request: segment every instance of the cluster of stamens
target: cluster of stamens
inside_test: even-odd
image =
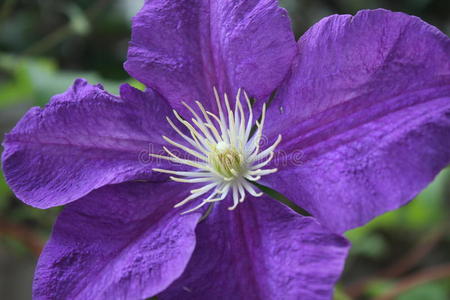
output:
[[[185,213],[193,211],[207,204],[224,200],[229,193],[232,195],[233,205],[227,209],[232,210],[245,200],[246,192],[258,198],[262,193],[256,191],[252,183],[258,181],[262,176],[276,172],[278,169],[263,169],[274,158],[274,150],[281,140],[281,134],[271,146],[263,150],[260,149],[266,110],[264,103],[260,120],[255,121],[256,129],[252,131],[253,125],[253,116],[251,102],[247,94],[243,92],[247,105],[248,120],[240,101],[241,95],[241,89],[237,94],[234,110],[231,109],[228,97],[224,93],[225,113],[217,91],[214,87],[214,91],[218,112],[218,116],[206,110],[200,102],[196,102],[203,118],[192,108],[183,101],[183,104],[193,116],[191,123],[182,118],[174,109],[173,113],[176,119],[188,129],[189,135],[184,134],[174,123],[171,119],[167,117],[169,124],[190,147],[176,142],[166,136],[162,137],[172,145],[190,155],[193,159],[186,159],[175,154],[166,147],[162,147],[167,155],[150,154],[151,156],[191,167],[192,171],[181,171],[153,168],[154,171],[171,174],[171,180],[178,182],[204,185],[199,188],[191,190],[189,196],[174,206],[181,206],[193,200],[203,196],[202,201],[196,206],[184,212]]]

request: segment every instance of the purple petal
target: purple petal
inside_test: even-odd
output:
[[[339,232],[364,224],[374,217],[405,204],[432,181],[436,174],[450,162],[450,39],[436,29],[415,17],[383,10],[359,12],[356,16],[332,16],[324,19],[310,29],[299,41],[299,55],[293,66],[291,77],[282,87],[267,117],[268,135],[283,134],[283,142],[278,149],[277,165],[280,171],[262,182],[282,193],[302,207],[308,210],[324,224]]]
[[[196,213],[181,216],[179,210],[173,209],[173,205],[188,193],[184,186],[176,183],[123,183],[123,184],[107,186],[93,192],[76,202],[69,204],[63,211],[56,222],[52,235],[39,260],[35,276],[33,289],[34,299],[144,299],[162,291],[174,280],[179,277],[187,265],[195,246],[195,235],[194,231],[200,215]]]
[[[161,176],[152,174],[151,168],[163,162],[149,161],[149,152],[160,151],[162,140],[161,135],[166,132],[173,132],[164,118],[170,111],[169,105],[155,93],[149,92],[144,93],[124,84],[121,90],[123,100],[107,93],[99,86],[93,86],[82,80],[77,80],[71,89],[63,94],[55,96],[45,108],[32,108],[6,137],[4,142],[3,165],[5,176],[16,195],[26,203],[41,208],[45,208],[64,204],[75,200],[104,185],[139,179],[160,180]]]
[[[296,50],[295,42],[287,12],[278,6],[275,0],[222,1],[216,0],[211,1],[201,0],[182,1],[159,0],[146,1],[144,7],[133,20],[132,38],[125,67],[129,73],[147,86],[153,88],[166,98],[177,110],[184,111],[180,101],[191,103],[200,99],[211,111],[215,109],[212,91],[213,86],[234,97],[238,88],[244,88],[251,95],[259,99],[267,97],[280,83],[286,74]]]
[[[300,216],[276,201],[266,197],[258,198],[248,197],[245,203],[239,205],[237,209],[231,212],[226,209],[226,204],[215,207],[211,215],[200,223],[196,231],[197,237],[197,245],[191,260],[181,278],[174,282],[158,299],[327,299],[331,298],[333,287],[343,268],[344,262],[349,246],[345,239],[328,231],[319,225],[313,218]]]

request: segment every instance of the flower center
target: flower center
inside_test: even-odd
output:
[[[171,174],[171,179],[178,182],[203,185],[201,187],[191,190],[191,194],[174,207],[183,205],[195,199],[202,197],[202,201],[196,206],[190,209],[184,213],[193,211],[208,203],[212,203],[224,200],[230,194],[234,204],[229,207],[229,211],[235,209],[239,203],[243,203],[247,192],[256,198],[263,194],[255,190],[251,182],[257,182],[262,176],[276,172],[278,169],[264,169],[273,158],[275,148],[281,141],[281,134],[273,144],[262,151],[261,144],[266,108],[264,103],[260,121],[253,122],[253,115],[251,102],[247,94],[243,92],[246,102],[246,113],[240,101],[241,95],[241,89],[237,93],[235,106],[232,110],[228,98],[224,93],[225,109],[215,87],[214,92],[218,109],[218,116],[206,110],[200,102],[196,101],[202,117],[192,108],[183,102],[184,106],[189,110],[193,117],[190,122],[184,119],[174,110],[175,118],[188,130],[189,134],[185,134],[168,116],[167,120],[171,126],[179,135],[182,140],[181,143],[162,136],[168,143],[185,152],[189,158],[183,158],[175,154],[166,147],[163,148],[167,155],[149,154],[154,157],[189,166],[192,171],[181,171],[153,168],[154,171]],[[254,124],[256,128],[253,134],[252,128]]]
[[[220,174],[226,178],[238,177],[245,168],[243,155],[233,148],[221,141],[216,145],[215,150],[210,153],[209,158],[212,167]]]

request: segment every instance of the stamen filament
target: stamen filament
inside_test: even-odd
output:
[[[190,149],[187,147],[173,141],[169,138],[165,136],[162,136],[164,140],[176,147],[177,147],[194,156],[204,161],[207,161],[208,159],[206,156],[202,155],[199,153]]]
[[[202,147],[198,142],[182,133],[180,129],[174,124],[170,118],[166,117],[166,119],[173,129],[184,139],[195,148],[206,154],[208,151],[208,150]]]

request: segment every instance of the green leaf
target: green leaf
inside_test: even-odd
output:
[[[369,283],[367,290],[367,295],[371,297],[375,297],[387,292],[388,290],[392,289],[394,285],[394,281],[384,280],[374,280]]]
[[[142,91],[144,91],[146,88],[144,84],[132,78],[130,79],[126,82],[135,88],[138,89]]]
[[[6,107],[14,103],[20,102],[24,100],[29,99],[32,93],[32,88],[30,80],[25,70],[21,66],[20,60],[16,57],[12,55],[0,54],[0,70],[6,71],[12,77],[4,83],[0,85],[0,108]]]
[[[257,187],[264,193],[276,200],[280,202],[289,207],[296,212],[304,216],[312,216],[309,212],[302,208],[297,205],[286,197],[280,193],[270,188],[260,184],[256,182],[250,182],[253,184]]]
[[[405,292],[403,294],[396,298],[396,300],[424,300],[422,299],[431,300],[439,300],[448,299],[448,295],[446,290],[444,286],[436,282],[430,283],[418,286],[415,288]]]
[[[6,182],[2,172],[0,172],[0,211],[3,211],[7,205],[8,204],[8,200],[11,195],[11,192]]]

